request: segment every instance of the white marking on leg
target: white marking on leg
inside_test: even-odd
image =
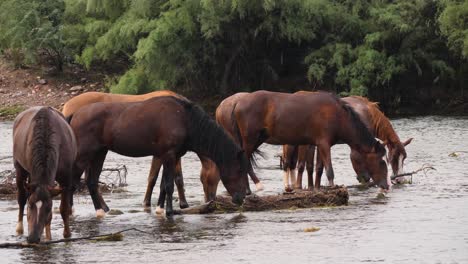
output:
[[[164,214],[165,210],[166,209],[159,207],[161,206],[157,206],[155,213],[158,215],[160,215]]]
[[[288,168],[285,172],[284,170],[283,178],[283,182],[285,190],[287,190],[289,187],[289,170]]]
[[[96,210],[96,217],[99,218],[104,218],[106,214],[104,210],[103,209],[100,209]]]
[[[261,191],[264,190],[264,185],[261,183],[263,182],[259,182],[255,184],[256,188],[257,191]]]
[[[18,235],[22,235],[24,233],[23,222],[24,221],[19,221],[17,224],[16,228],[16,232]]]
[[[39,200],[39,201],[36,202],[37,216],[37,223],[39,222],[40,212],[40,210],[42,206],[43,202]]]
[[[294,169],[290,171],[290,186],[296,187],[297,185],[296,170]]]

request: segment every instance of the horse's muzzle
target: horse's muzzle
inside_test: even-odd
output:
[[[240,206],[242,205],[245,197],[245,193],[244,195],[239,193],[235,193],[232,198],[232,202]]]
[[[31,243],[36,244],[40,242],[40,236],[34,235],[29,235],[27,238],[28,243]]]

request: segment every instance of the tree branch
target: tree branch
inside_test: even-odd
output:
[[[75,238],[69,238],[42,242],[35,244],[25,242],[9,243],[0,243],[0,248],[34,248],[48,245],[53,244],[69,242],[73,242],[87,240],[110,241],[122,241],[123,237],[122,233],[129,231],[137,231],[143,233],[149,233],[135,228],[129,228],[113,233],[90,236]]]

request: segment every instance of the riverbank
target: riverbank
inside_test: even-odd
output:
[[[13,67],[4,59],[0,57],[0,121],[6,121],[13,120],[18,113],[32,106],[45,105],[51,106],[61,110],[64,103],[74,96],[87,91],[106,91],[106,80],[112,79],[103,73],[86,71],[78,67],[71,68],[69,67],[62,73],[58,75],[51,71],[46,66],[40,66],[17,69]],[[468,115],[468,99],[466,98],[442,99],[430,100],[428,99],[405,103],[398,109],[393,112],[385,112],[389,116],[395,117],[402,116],[433,115]],[[207,112],[213,114],[217,106],[223,99],[223,97],[215,94],[205,95],[188,91],[177,91],[185,96],[202,105]]]

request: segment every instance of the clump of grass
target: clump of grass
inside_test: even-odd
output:
[[[15,117],[21,112],[25,110],[25,107],[23,106],[17,105],[13,105],[11,106],[6,106],[0,107],[0,117],[2,118],[6,118],[11,119]]]

